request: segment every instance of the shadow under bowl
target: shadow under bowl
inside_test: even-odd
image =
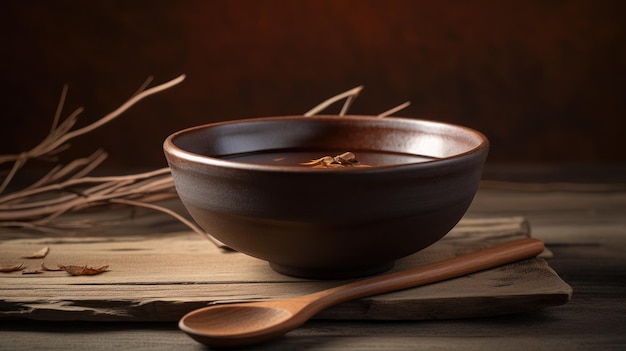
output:
[[[292,276],[327,279],[346,278],[375,274],[391,268],[395,260],[419,251],[439,240],[452,229],[466,212],[477,190],[489,145],[485,135],[466,127],[417,119],[363,116],[287,116],[238,120],[197,126],[174,133],[164,141],[164,151],[172,173],[176,189],[184,205],[196,222],[206,231],[233,249],[269,262],[273,270]],[[359,161],[372,167],[313,168],[299,163],[326,156],[334,156],[347,151],[354,153]]]

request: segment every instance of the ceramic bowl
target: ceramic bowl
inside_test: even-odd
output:
[[[209,124],[186,129],[170,135],[164,143],[164,149],[180,199],[196,222],[206,231],[230,247],[243,253],[269,262],[273,269],[284,274],[308,278],[346,278],[375,274],[391,268],[395,260],[417,252],[439,240],[457,224],[473,200],[488,151],[488,141],[484,135],[466,127],[418,119],[363,116],[286,116],[238,120]],[[313,159],[337,155],[350,151],[357,157],[359,167],[345,163],[336,168],[301,165]]]

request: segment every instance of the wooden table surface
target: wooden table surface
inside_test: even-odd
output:
[[[533,236],[544,240],[553,255],[548,264],[574,289],[570,303],[530,312],[491,317],[437,320],[403,321],[370,321],[314,320],[274,342],[247,348],[251,350],[460,350],[474,349],[487,350],[589,350],[626,350],[626,207],[626,166],[597,167],[534,167],[524,166],[487,168],[483,183],[467,215],[475,217],[524,217],[529,221]],[[207,349],[178,330],[175,322],[109,322],[2,320],[0,324],[0,350],[110,350],[115,349],[156,350],[200,350]],[[0,304],[0,312],[9,308]]]

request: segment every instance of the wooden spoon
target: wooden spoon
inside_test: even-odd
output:
[[[528,238],[499,245],[472,253],[411,269],[383,275],[339,286],[307,295],[279,300],[214,305],[193,311],[184,316],[179,323],[179,328],[199,342],[209,346],[222,347],[234,347],[258,343],[278,337],[298,327],[320,311],[333,305],[350,300],[409,288],[445,280],[469,274],[536,256],[544,250],[544,244],[540,240]]]

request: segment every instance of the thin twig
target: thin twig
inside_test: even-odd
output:
[[[181,82],[185,79],[185,75],[182,75],[170,81],[143,91],[133,96],[119,107],[117,109],[91,124],[76,130],[69,132],[58,139],[49,146],[52,148],[76,137],[92,131],[109,122],[120,115],[125,111],[138,102],[147,97],[167,89]]]
[[[63,87],[61,95],[54,117],[53,122],[51,126],[50,133],[53,133],[54,131],[57,127],[60,120],[61,115],[64,104],[67,94],[68,88],[69,88],[67,84],[66,83]]]
[[[77,159],[64,166],[58,165],[54,168],[38,181],[30,185],[28,188],[37,188],[60,180],[69,175],[70,179],[76,178],[80,178],[88,174],[106,159],[107,155],[103,150],[99,149],[88,157]]]
[[[187,219],[176,212],[164,207],[149,203],[125,199],[111,199],[110,202],[125,204],[138,207],[143,207],[155,210],[169,215],[175,218],[179,221],[184,224],[192,230],[197,233],[211,241],[214,245],[221,249],[225,251],[233,251],[233,249],[224,244],[203,230]]]
[[[25,164],[28,157],[26,153],[23,153],[18,155],[18,156],[14,161],[14,163],[7,175],[3,181],[0,185],[0,194],[2,194],[8,186],[15,175],[20,168]]]
[[[344,116],[348,111],[350,107],[358,95],[358,92],[354,94],[347,97],[341,110],[339,114],[340,116]]]
[[[319,104],[304,114],[304,116],[312,116],[317,114],[328,107],[336,102],[341,100],[345,98],[354,97],[359,94],[364,87],[361,85],[342,93],[330,98]]]
[[[377,118],[383,118],[393,114],[399,111],[404,109],[410,105],[410,102],[408,101],[404,103],[386,111],[378,115]]]
[[[137,95],[146,89],[153,80],[154,78],[153,76],[149,76],[146,80],[138,89],[135,93],[130,96],[132,97]]]

